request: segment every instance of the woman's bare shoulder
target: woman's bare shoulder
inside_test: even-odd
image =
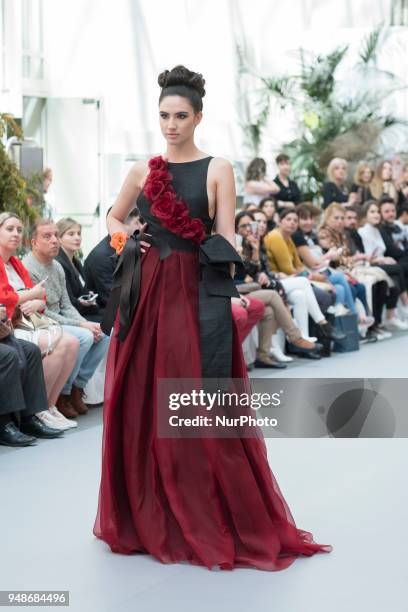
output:
[[[213,168],[220,171],[231,171],[233,167],[232,166],[231,162],[225,158],[221,157],[213,157],[210,162]]]

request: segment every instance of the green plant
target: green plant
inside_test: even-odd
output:
[[[41,174],[34,174],[27,178],[23,177],[19,171],[15,163],[11,160],[6,151],[4,144],[4,139],[6,135],[16,136],[19,140],[23,138],[22,130],[15,120],[14,117],[6,113],[0,113],[0,211],[14,212],[19,216],[27,231],[38,216],[40,216],[44,205],[41,190],[41,184],[42,178]]]
[[[407,87],[392,72],[381,70],[378,66],[378,57],[387,36],[387,31],[382,25],[362,39],[356,64],[339,79],[338,72],[349,52],[349,46],[338,47],[326,55],[299,50],[300,64],[299,74],[270,77],[256,75],[250,65],[241,58],[241,72],[256,77],[262,86],[258,94],[264,110],[253,125],[245,127],[256,134],[258,150],[262,137],[263,130],[268,120],[267,110],[271,107],[272,100],[278,102],[283,109],[289,107],[295,111],[297,137],[282,148],[291,156],[294,176],[298,181],[305,197],[317,199],[327,166],[333,156],[343,157],[352,162],[364,159],[373,159],[377,157],[383,140],[390,129],[408,125],[407,121],[383,111],[385,101],[398,91]]]

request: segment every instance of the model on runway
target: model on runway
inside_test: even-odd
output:
[[[102,476],[94,534],[109,544],[112,551],[125,554],[146,553],[165,563],[187,562],[212,568],[254,567],[265,570],[283,570],[299,556],[331,551],[331,547],[315,543],[310,532],[298,529],[269,467],[263,438],[215,438],[175,439],[158,437],[156,383],[159,378],[197,378],[208,376],[247,378],[242,350],[231,314],[232,279],[227,273],[222,291],[213,299],[200,274],[200,250],[205,248],[210,266],[222,250],[228,267],[238,260],[234,247],[235,188],[232,167],[225,159],[212,157],[197,148],[194,142],[195,129],[202,119],[202,98],[205,94],[203,76],[179,66],[161,74],[158,80],[161,90],[159,102],[160,126],[167,145],[165,154],[133,166],[108,217],[108,228],[118,253],[122,251],[120,280],[113,292],[112,304],[120,302],[109,351],[105,388]],[[127,240],[123,223],[136,201],[146,224],[143,235],[136,234]]]

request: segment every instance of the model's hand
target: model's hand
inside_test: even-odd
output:
[[[146,252],[147,249],[150,248],[151,244],[142,240],[140,241],[141,247],[141,251],[142,253]],[[147,223],[145,223],[141,226],[140,231],[142,233],[144,233],[145,228],[147,227]],[[145,234],[149,236],[151,235],[149,234]]]

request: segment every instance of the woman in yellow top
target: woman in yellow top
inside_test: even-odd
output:
[[[324,336],[336,340],[344,337],[333,329],[322,312],[317,301],[311,285],[310,280],[323,280],[327,283],[327,279],[318,273],[307,274],[305,269],[299,257],[294,243],[291,237],[298,225],[298,214],[292,209],[284,208],[279,212],[280,226],[268,233],[263,239],[263,243],[271,269],[278,275],[286,292],[289,303],[293,306],[294,317],[304,337],[309,337],[308,322],[309,315],[320,327]]]

